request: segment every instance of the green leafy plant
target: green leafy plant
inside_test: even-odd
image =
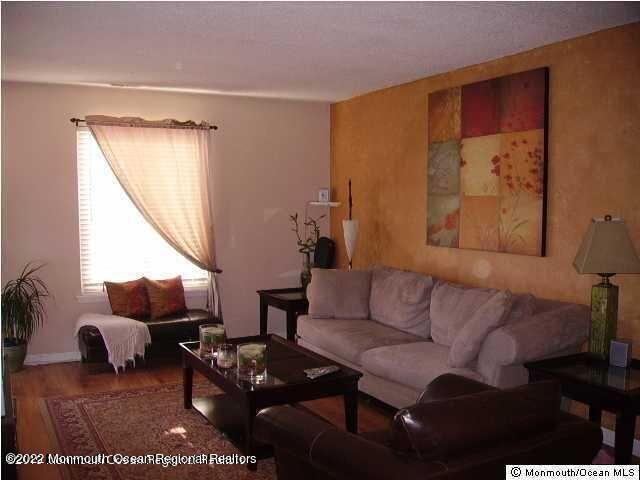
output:
[[[45,264],[35,265],[30,262],[23,269],[17,279],[11,280],[3,287],[1,296],[2,320],[2,332],[4,340],[6,346],[13,346],[23,343],[28,343],[34,333],[44,322],[45,315],[44,300],[50,296],[49,291],[45,284],[36,274]]]

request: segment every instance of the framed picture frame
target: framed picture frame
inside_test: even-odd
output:
[[[429,93],[428,121],[427,228],[427,245],[539,256],[545,256],[546,238],[548,148],[549,69],[545,67]]]

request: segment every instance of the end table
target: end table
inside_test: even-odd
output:
[[[632,459],[632,451],[635,432],[636,417],[640,411],[640,361],[634,359],[629,368],[610,366],[606,360],[600,360],[587,353],[580,353],[572,355],[564,356],[526,363],[524,366],[528,369],[530,382],[548,379],[556,379],[561,383],[562,396],[587,404],[589,408],[589,420],[600,423],[602,409],[616,414],[615,439],[615,460],[617,464],[630,464]]]
[[[260,300],[260,335],[267,335],[268,313],[268,307],[271,306],[286,311],[286,320],[287,340],[295,341],[295,337],[297,328],[297,317],[302,314],[306,314],[308,310],[308,303],[304,291],[301,287],[293,288],[262,290],[257,290]]]

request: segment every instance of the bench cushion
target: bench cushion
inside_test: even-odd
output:
[[[179,342],[198,340],[199,334],[199,325],[209,323],[216,323],[211,320],[207,311],[199,309],[191,309],[183,313],[146,321],[152,340],[151,348],[158,353],[175,353]],[[106,347],[98,329],[91,326],[85,326],[80,328],[78,335],[79,348],[83,359],[92,362],[99,362],[106,361],[107,357]]]

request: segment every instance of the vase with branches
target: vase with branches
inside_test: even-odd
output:
[[[290,215],[290,220],[292,224],[292,231],[296,234],[298,250],[303,256],[303,266],[300,277],[302,287],[304,291],[311,280],[311,255],[314,251],[320,235],[319,221],[323,219],[325,215],[320,216],[316,219],[309,217],[303,221],[303,232],[300,231],[299,219],[297,213]]]
[[[44,323],[45,315],[45,309],[44,302],[50,295],[48,288],[41,278],[35,274],[45,265],[28,263],[16,279],[8,281],[2,289],[1,298],[1,309],[3,345],[10,371],[17,371],[21,369],[26,355],[26,346],[35,332]]]

